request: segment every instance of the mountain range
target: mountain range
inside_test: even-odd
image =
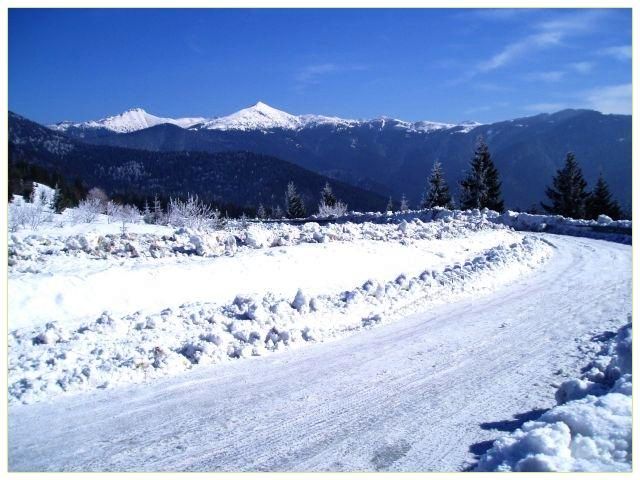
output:
[[[436,159],[443,164],[446,176],[455,195],[473,154],[474,145],[478,136],[484,137],[501,176],[505,205],[510,208],[526,208],[545,199],[544,189],[564,162],[567,152],[574,151],[590,186],[602,172],[614,195],[625,207],[631,203],[631,116],[606,114],[590,110],[565,110],[550,114],[542,114],[488,124],[465,122],[455,124],[427,121],[412,122],[385,117],[368,120],[357,120],[317,115],[293,115],[259,102],[254,105],[227,116],[213,118],[197,117],[171,119],[154,116],[138,108],[104,119],[79,123],[65,122],[49,125],[50,129],[86,143],[159,152],[191,151],[220,152],[243,150],[276,157],[328,177],[396,199],[405,194],[412,205],[416,205],[423,194],[430,169]]]
[[[10,194],[23,193],[29,181],[43,181],[37,178],[26,178],[36,172],[49,178],[63,178],[67,184],[79,181],[87,188],[100,187],[110,196],[140,203],[157,195],[165,200],[169,197],[184,197],[189,193],[198,195],[202,200],[226,207],[252,209],[261,203],[268,209],[284,206],[284,195],[288,182],[293,181],[307,206],[309,213],[315,213],[322,187],[329,181],[336,196],[353,209],[367,211],[384,209],[388,199],[380,195],[324,176],[271,156],[245,151],[228,151],[215,153],[198,151],[176,152],[160,152],[89,144],[70,137],[64,133],[40,125],[9,111],[9,172]]]

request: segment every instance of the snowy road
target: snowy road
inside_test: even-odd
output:
[[[448,305],[339,340],[270,356],[201,369],[150,384],[55,399],[49,403],[11,406],[9,413],[9,470],[362,470],[449,471],[463,469],[503,431],[512,429],[536,410],[553,406],[554,384],[574,375],[589,361],[579,349],[595,334],[622,326],[631,312],[631,247],[602,241],[545,235],[559,250],[539,271],[492,295]]]

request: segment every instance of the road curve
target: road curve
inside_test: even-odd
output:
[[[454,471],[468,468],[494,438],[553,405],[554,384],[577,373],[589,356],[581,350],[594,334],[623,326],[631,312],[631,246],[582,238],[540,235],[557,247],[556,253],[539,271],[491,295],[447,305],[342,339],[265,357],[205,368],[149,384],[79,395],[30,406],[12,406],[9,410],[9,470],[14,471],[186,471],[273,470],[278,471],[365,470]]]

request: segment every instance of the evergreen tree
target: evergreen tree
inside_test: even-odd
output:
[[[401,199],[400,210],[401,211],[408,211],[409,209],[409,205],[407,200],[404,194],[403,194]]]
[[[473,160],[470,163],[470,169],[466,178],[461,181],[461,209],[488,208],[500,212],[504,211],[504,204],[501,198],[501,184],[497,170],[493,162],[487,145],[481,136],[477,139]]]
[[[262,203],[260,203],[257,210],[256,214],[259,219],[264,219],[268,216],[267,215],[265,208]]]
[[[385,209],[386,212],[393,212],[394,210],[394,204],[391,196],[390,195],[389,200]]]
[[[441,162],[435,161],[428,181],[428,185],[420,208],[429,208],[438,207],[453,208],[452,199],[448,186],[444,178]]]
[[[153,207],[153,223],[158,224],[162,224],[164,220],[164,212],[160,201],[157,194],[154,196]]]
[[[152,213],[147,199],[145,198],[144,206],[143,211],[143,218],[146,224],[147,223],[153,223],[153,215]]]
[[[540,203],[546,212],[573,218],[584,218],[586,211],[586,199],[590,196],[586,190],[587,184],[573,153],[569,152],[566,158],[564,167],[558,170],[556,175],[553,179],[553,187],[546,187],[546,195],[551,201],[550,205]]]
[[[306,218],[306,211],[303,200],[297,192],[294,183],[290,182],[287,187],[287,190],[285,196],[285,202],[287,217],[291,219],[298,218]]]
[[[586,200],[586,217],[592,219],[597,219],[599,215],[604,214],[615,220],[619,219],[621,216],[621,209],[618,203],[614,200],[613,200],[608,186],[601,173],[594,188],[594,189]]]
[[[331,187],[328,182],[325,185],[325,186],[321,192],[321,203],[328,207],[333,207],[337,204],[337,199],[333,193]]]

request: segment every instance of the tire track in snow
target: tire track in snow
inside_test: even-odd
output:
[[[260,359],[206,369],[151,384],[63,399],[46,404],[11,407],[9,419],[9,457],[11,470],[311,470],[459,470],[474,459],[469,447],[494,439],[500,432],[482,426],[515,420],[513,416],[553,405],[555,371],[561,368],[569,375],[584,365],[584,354],[575,355],[590,333],[616,328],[627,322],[627,314],[631,312],[631,249],[627,246],[600,241],[545,235],[559,250],[536,274],[487,297],[443,306],[344,339]]]

